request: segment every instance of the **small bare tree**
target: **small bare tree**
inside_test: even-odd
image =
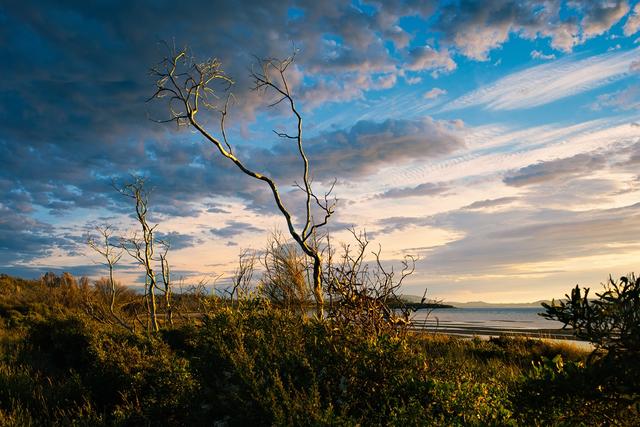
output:
[[[234,81],[222,71],[221,62],[214,58],[198,63],[192,58],[187,49],[178,51],[172,50],[169,56],[150,71],[156,79],[156,91],[150,99],[167,99],[170,116],[166,119],[157,121],[163,123],[173,122],[180,126],[192,126],[208,141],[214,145],[221,155],[231,161],[245,174],[253,178],[264,182],[269,186],[276,206],[286,220],[288,231],[305,255],[313,260],[313,285],[318,317],[323,317],[322,257],[321,252],[314,243],[317,230],[326,224],[334,211],[336,200],[329,200],[333,185],[323,197],[318,197],[312,188],[308,159],[303,146],[302,125],[302,117],[297,107],[286,77],[286,71],[294,60],[294,55],[284,60],[269,59],[259,60],[258,70],[251,73],[254,83],[254,90],[273,93],[278,97],[271,107],[285,102],[295,120],[296,131],[292,134],[274,131],[278,137],[294,142],[303,169],[301,185],[295,184],[305,195],[304,215],[301,228],[297,228],[290,211],[283,202],[278,187],[272,178],[264,174],[253,170],[237,157],[227,137],[225,122],[228,112],[230,95],[219,105],[216,85],[222,83],[227,91]],[[206,129],[198,116],[201,108],[210,109],[219,115],[219,137]],[[314,206],[321,212],[321,219],[317,221],[313,214]]]
[[[113,315],[116,295],[116,286],[113,274],[114,267],[119,261],[123,254],[123,250],[117,246],[113,245],[110,240],[112,239],[113,235],[112,225],[106,225],[104,226],[96,226],[95,229],[99,235],[99,240],[97,240],[95,236],[90,236],[87,240],[88,245],[96,252],[104,258],[105,264],[108,268],[109,274],[108,278],[109,282],[110,290],[109,294],[110,298],[110,311]]]
[[[161,273],[163,285],[164,300],[167,320],[172,327],[173,325],[173,316],[172,293],[171,271],[169,263],[167,259],[167,255],[170,248],[170,242],[163,240],[158,240],[158,244],[162,247],[162,251],[159,254],[159,260],[161,264]]]
[[[255,252],[245,249],[240,252],[238,261],[238,265],[234,272],[232,280],[232,286],[230,292],[230,297],[232,303],[235,296],[237,303],[251,294],[251,286],[255,270],[256,258]]]
[[[117,287],[113,273],[115,265],[119,262],[123,255],[123,250],[111,242],[113,235],[113,230],[111,225],[105,225],[103,226],[96,226],[95,229],[99,236],[89,236],[87,240],[88,245],[96,252],[104,258],[104,263],[108,268],[109,273],[108,278],[109,313],[119,324],[129,330],[133,330],[121,317],[116,314],[115,310],[117,291]]]
[[[366,234],[350,230],[356,242],[355,247],[347,244],[342,244],[342,251],[337,257],[329,241],[327,245],[327,265],[325,269],[325,280],[329,297],[329,309],[328,318],[342,329],[346,326],[354,326],[378,334],[387,332],[393,329],[404,331],[409,327],[411,310],[396,306],[400,300],[398,292],[404,280],[415,271],[415,257],[407,254],[401,262],[402,268],[399,275],[391,268],[385,268],[380,260],[381,249],[369,252],[373,255],[372,263],[366,259],[370,242]]]
[[[134,182],[126,184],[119,188],[114,185],[117,191],[126,196],[135,200],[136,208],[136,218],[141,227],[142,235],[135,233],[132,236],[121,241],[121,247],[145,269],[145,294],[144,296],[149,316],[150,329],[157,333],[159,329],[157,317],[157,305],[155,293],[157,286],[157,282],[153,266],[154,255],[155,251],[154,246],[154,231],[157,225],[151,226],[147,223],[148,201],[148,194],[144,187],[145,181],[142,177],[135,177]]]

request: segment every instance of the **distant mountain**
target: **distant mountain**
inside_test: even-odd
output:
[[[541,300],[533,302],[523,303],[490,303],[482,301],[463,302],[447,301],[435,301],[431,299],[426,300],[431,303],[436,302],[460,308],[516,308],[541,307],[542,302],[550,303],[550,300]],[[400,295],[400,298],[405,301],[411,303],[419,303],[422,298],[421,296],[411,295]]]
[[[542,302],[550,303],[550,300],[540,300],[535,302],[525,303],[489,303],[481,301],[475,301],[463,303],[464,302],[444,302],[447,304],[452,305],[459,308],[520,308],[537,307],[541,307]]]

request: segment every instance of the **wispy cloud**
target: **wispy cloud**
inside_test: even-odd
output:
[[[513,110],[530,108],[547,104],[554,101],[601,87],[628,76],[631,72],[631,64],[640,58],[640,48],[628,51],[608,53],[590,57],[585,59],[577,59],[576,55],[545,64],[532,67],[509,75],[454,100],[444,106],[442,111],[448,111],[477,106],[483,106],[490,110]]]

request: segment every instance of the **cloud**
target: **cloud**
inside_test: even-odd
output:
[[[554,54],[544,54],[543,52],[536,50],[530,51],[530,55],[532,59],[551,60],[556,59],[556,55]]]
[[[167,242],[170,246],[171,250],[178,250],[187,248],[195,246],[204,242],[203,240],[195,236],[174,231],[166,233],[160,233],[162,232],[155,233],[155,237],[159,240]]]
[[[82,237],[57,229],[50,224],[16,213],[12,210],[0,204],[0,265],[6,266],[17,265],[30,262],[35,259],[47,256],[59,249],[72,253],[82,246],[85,241]]]
[[[460,53],[469,58],[480,61],[489,61],[489,52],[507,42],[512,34],[528,39],[544,38],[549,37],[553,48],[566,52],[572,51],[573,47],[607,31],[629,11],[627,0],[603,1],[588,0],[564,2],[557,0],[550,0],[543,2],[532,0],[461,0],[448,3],[440,9],[435,19],[434,28],[442,34],[441,45],[455,47]],[[563,9],[573,10],[582,18],[578,21],[574,14],[562,13]]]
[[[511,74],[452,101],[443,107],[443,111],[447,111],[476,106],[483,106],[490,110],[512,110],[530,108],[547,104],[557,100],[595,89],[629,76],[631,63],[640,59],[640,49],[633,50],[601,54],[583,59],[578,59],[574,56],[565,58],[545,64],[535,66],[525,70]]]
[[[426,116],[417,120],[400,120],[390,119],[382,122],[360,121],[349,129],[326,133],[308,141],[308,151],[316,176],[323,178],[335,176],[344,177],[363,176],[375,172],[382,167],[405,162],[411,160],[432,158],[449,154],[466,146],[457,122],[452,124],[446,121],[438,121]]]
[[[469,277],[491,275],[502,276],[521,273],[534,274],[541,267],[532,267],[537,263],[561,263],[564,259],[609,255],[612,250],[611,245],[617,245],[618,251],[630,250],[637,243],[634,237],[640,230],[639,204],[619,208],[576,211],[557,209],[510,209],[489,212],[474,210],[464,210],[440,214],[433,217],[392,218],[380,222],[389,230],[411,226],[432,226],[456,231],[461,238],[444,245],[430,248],[422,254],[418,265],[419,271],[427,271],[435,277]]]
[[[624,34],[626,36],[630,36],[636,34],[640,29],[640,4],[636,4],[631,15],[628,18],[623,28]]]
[[[412,49],[409,53],[409,60],[405,67],[406,69],[414,71],[433,70],[440,72],[450,72],[456,69],[457,65],[451,57],[449,52],[445,49],[440,50],[436,50],[430,46],[422,46]]]
[[[486,208],[490,208],[507,205],[512,203],[518,200],[518,197],[500,197],[502,198],[490,199],[482,200],[474,202],[468,205],[463,207],[462,209],[473,210],[481,210]]]
[[[390,189],[378,194],[374,197],[378,199],[393,199],[409,197],[432,196],[444,193],[451,189],[449,186],[442,183],[424,183],[414,187],[396,188]]]
[[[250,223],[234,220],[230,220],[232,221],[227,221],[225,226],[221,228],[213,228],[209,230],[211,234],[217,237],[224,239],[231,238],[243,233],[263,232],[264,230]]]
[[[582,30],[582,39],[585,40],[602,34],[609,30],[612,26],[622,19],[629,11],[629,6],[626,0],[606,0],[602,1],[586,1],[578,3],[577,7],[583,15],[581,22]]]
[[[590,105],[591,109],[595,111],[599,111],[605,109],[616,110],[621,111],[636,110],[640,108],[640,85],[635,84],[615,92],[598,95],[595,102]]]
[[[14,3],[3,9],[0,39],[16,38],[16,42],[2,45],[2,53],[11,59],[3,70],[4,85],[0,92],[0,125],[3,130],[0,149],[10,163],[0,174],[24,192],[23,202],[12,204],[17,209],[29,209],[28,204],[39,205],[61,214],[76,207],[109,206],[112,198],[104,194],[103,184],[115,173],[155,169],[153,158],[156,143],[172,151],[165,158],[175,173],[189,174],[175,167],[175,163],[201,158],[205,163],[211,159],[188,147],[187,152],[194,157],[185,159],[184,145],[166,143],[168,129],[148,122],[147,113],[161,118],[160,111],[145,102],[153,90],[146,71],[166,53],[157,41],[175,39],[179,47],[187,41],[197,56],[214,55],[222,61],[225,71],[235,78],[238,104],[233,116],[239,121],[255,117],[256,110],[266,104],[250,87],[247,70],[253,55],[282,57],[291,53],[291,40],[301,49],[297,58],[300,69],[321,80],[348,81],[357,89],[342,100],[352,100],[366,90],[393,86],[396,61],[388,53],[389,43],[396,41],[406,44],[406,35],[397,23],[402,14],[423,15],[431,13],[432,8],[421,5],[380,5],[372,15],[338,2],[296,2],[303,12],[299,18],[289,16],[289,4],[266,5],[260,2],[244,1],[242,7],[219,2],[195,1],[181,11],[179,19],[164,7],[146,2],[132,4],[117,1],[104,4],[82,3],[63,5],[53,1],[43,1],[38,4]],[[174,193],[172,197],[196,199],[213,186],[207,185],[198,190],[183,181],[174,186],[169,180],[176,177],[157,169],[152,175],[156,184],[165,188],[187,184],[188,190]],[[307,88],[298,78],[297,93],[301,99],[320,92],[325,100],[345,90],[330,91],[311,83]],[[161,207],[167,214],[194,215],[197,211],[186,202]],[[205,181],[209,184],[226,180],[209,175]],[[388,34],[392,41],[381,39],[380,34]],[[216,28],[216,37],[210,36],[212,28]],[[358,83],[368,81],[366,88]]]
[[[422,96],[426,99],[435,99],[443,95],[447,95],[447,91],[443,89],[437,88],[433,88],[427,92]]]
[[[563,22],[559,15],[559,5],[552,1],[541,5],[537,2],[529,1],[510,1],[494,0],[484,1],[462,0],[458,2],[453,2],[442,8],[441,13],[434,26],[443,33],[444,42],[453,45],[464,55],[475,60],[484,61],[489,59],[488,53],[507,41],[511,33],[516,33],[529,38],[533,38],[538,34],[552,37],[552,46],[566,50],[570,50],[575,43],[573,34],[577,32],[576,24],[569,20]]]
[[[606,160],[603,155],[579,154],[571,157],[542,162],[527,166],[509,173],[504,177],[503,182],[508,185],[517,187],[543,183],[549,181],[564,179],[587,175],[592,173],[596,170],[606,167]]]
[[[512,210],[500,214],[468,213],[444,215],[435,220],[451,227],[462,228],[466,233],[464,238],[433,252],[426,261],[426,267],[442,272],[474,273],[491,271],[495,272],[506,271],[505,266],[516,266],[523,263],[554,261],[575,257],[610,253],[607,243],[634,245],[633,237],[640,229],[640,216],[637,212],[638,205],[621,208],[577,212],[558,210]]]

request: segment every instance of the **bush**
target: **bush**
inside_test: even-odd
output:
[[[595,349],[590,360],[593,366],[590,367],[594,380],[591,386],[601,390],[608,399],[612,399],[622,402],[640,402],[640,368],[637,363],[640,353],[640,279],[633,274],[615,281],[611,278],[603,285],[604,290],[596,295],[596,299],[588,299],[589,287],[582,290],[577,286],[571,291],[571,296],[566,295],[566,301],[554,301],[550,304],[543,304],[546,310],[544,317],[561,321],[567,326],[571,326],[576,336],[589,341],[595,345]]]
[[[406,340],[390,336],[371,337],[357,330],[335,331],[324,322],[303,318],[287,310],[269,310],[257,308],[250,311],[222,310],[208,317],[199,333],[195,352],[192,356],[194,367],[205,386],[202,399],[208,403],[209,418],[241,425],[287,425],[365,422],[370,425],[386,424],[390,417],[401,415],[405,418],[409,406],[418,404],[423,409],[430,383],[427,378],[424,356],[410,349]]]
[[[572,328],[577,337],[592,342],[596,347],[606,350],[610,356],[635,357],[640,356],[640,279],[633,274],[628,277],[621,277],[618,282],[610,278],[603,286],[604,290],[600,293],[596,293],[596,299],[588,300],[590,288],[584,288],[584,294],[577,285],[571,292],[571,296],[566,295],[567,301],[554,301],[550,304],[542,303],[547,312],[542,315],[549,319],[557,320]]]
[[[32,398],[27,397],[29,387],[23,387],[26,393],[19,393],[19,401],[40,403],[27,406],[37,418],[50,416],[47,407],[69,408],[87,403],[107,420],[138,424],[173,424],[188,415],[189,396],[198,386],[191,376],[187,360],[176,357],[166,344],[155,338],[136,335],[108,328],[77,316],[60,316],[36,322],[29,329],[16,364],[25,375],[9,372],[10,381],[17,385],[25,383],[20,378],[27,376],[38,384],[45,384],[45,390]],[[57,390],[64,390],[58,395],[52,394]]]

